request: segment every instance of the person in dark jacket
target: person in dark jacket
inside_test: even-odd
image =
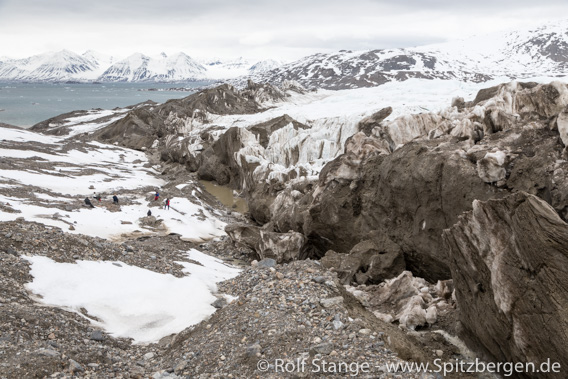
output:
[[[90,208],[94,208],[94,205],[93,205],[88,197],[86,197],[84,201],[86,205],[92,207]]]
[[[118,197],[115,195],[117,194],[113,195],[113,203],[118,205],[119,201],[118,202]]]
[[[168,197],[165,201],[164,205],[164,209],[168,209],[169,211],[170,205],[170,200]]]
[[[147,215],[148,217],[152,215],[152,214],[151,210],[148,210]]]

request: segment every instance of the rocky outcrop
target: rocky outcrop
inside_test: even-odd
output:
[[[474,202],[472,211],[464,214],[454,226],[444,232],[444,238],[455,287],[461,322],[463,326],[462,336],[478,350],[484,350],[493,360],[511,362],[543,362],[549,359],[553,362],[559,362],[563,368],[568,366],[568,274],[565,269],[568,265],[568,225],[560,218],[552,207],[541,199],[523,192],[518,192],[503,199]],[[526,373],[525,377],[564,377],[564,374]]]
[[[116,143],[126,147],[138,150],[151,147],[154,141],[158,138],[165,137],[168,131],[163,118],[150,108],[144,107],[130,110],[125,117],[93,133],[93,138],[108,143]]]
[[[260,260],[267,258],[272,258],[278,263],[285,263],[300,259],[305,259],[304,250],[306,239],[301,233],[291,231],[287,233],[278,233],[250,225],[236,224],[231,224],[226,226],[225,230],[232,240],[236,243],[254,250]]]
[[[174,99],[159,105],[150,105],[133,109],[123,118],[94,133],[93,138],[107,142],[118,143],[127,147],[138,149],[151,147],[163,137],[187,133],[196,125],[208,124],[211,115],[248,114],[257,112],[262,109],[260,101],[277,100],[281,98],[281,91],[266,85],[257,85],[251,82],[249,87],[239,90],[227,84],[204,90],[181,99]]]

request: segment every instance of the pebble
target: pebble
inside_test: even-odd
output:
[[[276,262],[274,259],[270,258],[265,258],[258,262],[258,267],[270,268],[276,266]]]
[[[69,371],[71,371],[73,373],[79,372],[83,372],[84,370],[84,369],[79,363],[72,359],[69,359]]]
[[[310,352],[312,352],[315,354],[329,355],[333,350],[333,344],[329,343],[321,343],[310,348]]]
[[[320,300],[320,304],[325,308],[329,308],[343,303],[343,297],[339,296],[337,297],[329,298]]]
[[[92,332],[90,336],[90,339],[96,341],[102,341],[104,340],[104,336],[101,330],[96,330]]]

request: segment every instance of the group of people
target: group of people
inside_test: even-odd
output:
[[[92,208],[94,208],[94,206],[90,200],[89,197],[86,197],[84,201],[86,205]],[[101,202],[102,200],[102,198],[100,194],[93,193],[93,198],[95,199],[99,201],[97,202]],[[117,205],[119,204],[119,200],[116,194],[114,194],[113,197],[113,204]]]
[[[167,197],[164,203],[164,209],[170,209],[170,199],[168,198]],[[159,199],[159,191],[156,191],[155,195],[154,196],[154,201],[158,201]]]
[[[88,196],[86,197],[84,201],[86,205],[92,208],[96,207],[92,204],[92,203]],[[170,199],[168,198],[167,197],[164,203],[164,209],[170,209]],[[93,198],[97,200],[99,201],[97,202],[102,202],[102,198],[100,194],[93,193]],[[119,200],[116,194],[114,194],[113,197],[113,204],[119,205]],[[158,191],[157,190],[154,197],[154,201],[160,200],[159,199],[159,195],[160,196]],[[147,216],[151,216],[152,214],[151,210],[148,210],[147,215]]]

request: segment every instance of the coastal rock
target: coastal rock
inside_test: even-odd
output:
[[[565,340],[568,329],[568,293],[564,284],[568,282],[568,275],[560,268],[568,266],[568,225],[560,218],[552,207],[541,199],[520,191],[503,199],[473,202],[473,211],[465,213],[455,225],[445,231],[443,236],[447,249],[447,254],[455,287],[460,320],[463,326],[461,335],[468,343],[497,361],[539,363],[548,360],[560,363],[562,367],[568,365],[568,348]],[[557,377],[552,374],[526,373],[525,377]]]

